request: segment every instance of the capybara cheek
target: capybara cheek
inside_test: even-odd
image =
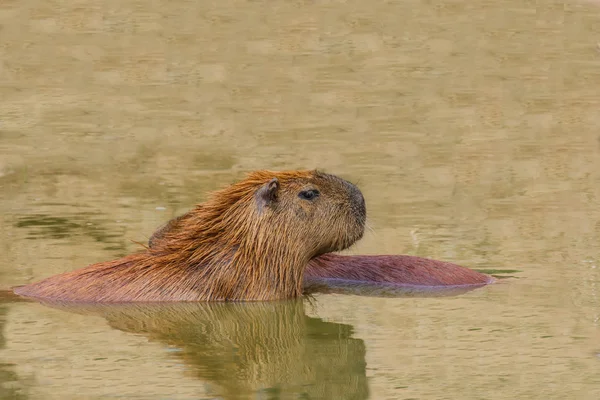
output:
[[[311,211],[299,205],[294,208],[294,214],[299,220],[304,221],[308,220],[309,218],[310,212]]]

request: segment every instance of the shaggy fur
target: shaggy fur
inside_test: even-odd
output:
[[[282,172],[256,171],[242,181],[215,193],[208,201],[170,223],[153,237],[151,247],[140,253],[130,255],[117,260],[95,264],[82,269],[48,278],[40,282],[16,288],[14,292],[22,296],[65,301],[94,302],[168,301],[271,300],[301,296],[303,288],[303,273],[310,259],[318,255],[347,248],[363,236],[366,215],[364,199],[357,187],[335,176],[313,171],[296,171]],[[308,190],[319,190],[319,196],[309,200],[300,196]]]

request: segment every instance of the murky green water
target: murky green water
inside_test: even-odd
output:
[[[321,294],[310,300],[244,305],[212,304],[71,309],[5,300],[0,303],[0,397],[11,399],[280,399],[596,399],[600,397],[600,55],[600,6],[574,2],[284,1],[8,1],[0,2],[0,289],[131,253],[158,225],[204,199],[206,194],[254,169],[320,168],[356,181],[366,195],[371,231],[350,253],[401,253],[432,257],[480,269],[519,270],[501,283],[452,298],[387,298]]]

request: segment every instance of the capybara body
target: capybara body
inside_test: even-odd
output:
[[[358,282],[388,284],[411,286],[458,286],[485,285],[493,282],[493,278],[487,275],[452,263],[414,256],[402,255],[365,255],[347,256],[335,254],[325,254],[310,261],[305,273],[305,279],[309,280],[328,279],[339,279]]]
[[[215,193],[209,200],[188,213],[172,221],[154,235],[149,249],[112,261],[95,264],[78,270],[51,277],[36,283],[16,288],[15,293],[23,296],[54,300],[83,302],[240,301],[273,300],[300,296],[303,291],[303,275],[308,262],[319,255],[347,248],[363,236],[366,216],[365,202],[361,192],[356,186],[338,177],[316,171],[289,171],[285,172],[255,171],[244,180]]]

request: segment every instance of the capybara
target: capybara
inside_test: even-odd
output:
[[[366,212],[363,195],[356,186],[338,177],[317,171],[292,171],[282,172],[258,171],[249,174],[247,178],[215,193],[210,199],[171,223],[155,236],[150,247],[143,251],[112,261],[94,264],[84,268],[48,278],[39,282],[15,288],[16,294],[41,299],[84,302],[236,301],[270,300],[298,297],[303,294],[303,273],[309,261],[319,255],[347,248],[363,236]]]

